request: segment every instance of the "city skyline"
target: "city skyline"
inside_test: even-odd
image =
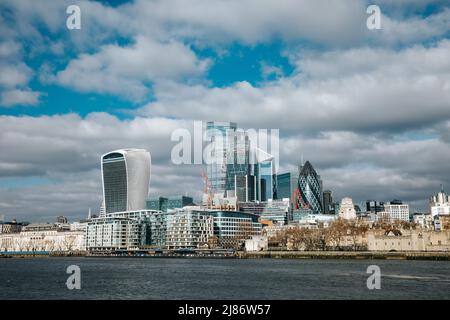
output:
[[[7,220],[50,221],[63,214],[72,221],[86,217],[89,208],[96,212],[103,201],[99,157],[107,152],[127,147],[147,149],[152,155],[152,179],[150,196],[188,194],[199,201],[203,188],[200,165],[175,165],[170,161],[171,133],[178,128],[192,129],[193,121],[233,121],[243,128],[280,129],[280,173],[295,171],[303,157],[311,162],[323,181],[323,190],[331,190],[336,201],[348,196],[358,203],[371,199],[381,201],[400,199],[409,204],[412,211],[427,211],[429,197],[439,191],[441,184],[450,188],[450,104],[450,10],[442,0],[404,2],[370,1],[380,6],[383,16],[381,30],[368,30],[366,24],[368,0],[341,4],[324,1],[286,1],[282,7],[274,1],[256,5],[251,1],[239,1],[240,10],[236,10],[236,2],[204,1],[197,15],[176,0],[168,1],[117,3],[78,1],[82,14],[82,30],[68,30],[66,25],[68,1],[5,1],[0,6],[0,212]],[[170,6],[179,7],[177,11],[169,10]]]

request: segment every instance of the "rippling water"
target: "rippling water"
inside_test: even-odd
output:
[[[357,260],[295,260],[273,259],[250,259],[246,260],[226,259],[140,258],[30,258],[24,259],[14,258],[12,259],[0,259],[0,299],[247,299],[440,299],[450,299],[450,262],[441,261]],[[78,265],[81,270],[81,290],[68,290],[65,283],[67,279],[66,268],[70,265]],[[379,265],[382,274],[380,290],[368,290],[366,284],[367,276],[367,267],[373,264]]]

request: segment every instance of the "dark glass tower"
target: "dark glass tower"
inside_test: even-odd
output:
[[[301,165],[300,172],[298,182],[298,191],[299,189],[298,202],[299,208],[309,209],[318,214],[323,212],[322,193],[322,182],[319,175],[316,172],[308,160],[302,167]]]
[[[106,206],[106,213],[126,211],[127,207],[127,175],[125,158],[123,154],[119,153],[111,153],[104,156],[102,163],[103,177],[104,195],[104,199]]]
[[[142,149],[120,149],[103,155],[101,161],[104,203],[104,213],[108,213],[137,210],[145,209],[145,202],[148,196],[150,178],[151,162],[151,158],[150,153]]]
[[[329,190],[325,190],[323,193],[323,213],[326,214],[331,214],[332,212],[332,202],[333,204],[332,197],[332,192]]]

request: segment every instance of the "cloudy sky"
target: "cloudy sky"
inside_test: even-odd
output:
[[[162,0],[123,2],[1,0],[0,5],[0,213],[8,220],[52,221],[61,213],[73,220],[86,216],[89,207],[97,213],[101,202],[100,155],[113,149],[132,147],[149,149],[152,156],[151,196],[189,194],[198,199],[202,190],[201,165],[172,165],[170,135],[177,128],[191,127],[194,120],[236,121],[241,128],[280,129],[280,163],[282,171],[295,169],[302,156],[311,161],[336,199],[349,195],[357,203],[369,199],[385,201],[396,199],[407,201],[414,210],[427,210],[428,197],[439,190],[441,183],[450,191],[450,6],[447,0],[309,0]],[[371,4],[378,4],[382,13],[381,30],[368,30],[366,8]],[[81,30],[68,30],[66,8],[73,3],[81,8]]]

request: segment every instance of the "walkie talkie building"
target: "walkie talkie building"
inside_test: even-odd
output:
[[[121,149],[102,155],[101,160],[102,178],[105,213],[139,210],[145,209],[149,190],[151,163],[151,157],[148,151],[141,149]]]

